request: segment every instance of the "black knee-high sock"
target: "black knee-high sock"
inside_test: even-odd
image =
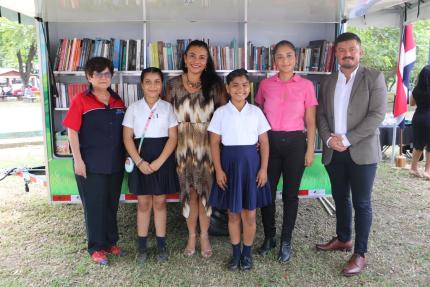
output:
[[[158,249],[161,249],[166,247],[166,244],[165,237],[160,237],[156,236],[157,246]]]
[[[141,237],[140,235],[138,238],[138,247],[140,252],[146,252],[147,248],[147,236]]]
[[[252,252],[251,250],[252,246],[248,246],[244,244],[243,246],[242,255],[242,256],[247,257],[252,257]]]
[[[233,244],[232,243],[233,259],[237,262],[239,262],[241,255],[241,247],[240,243],[235,245]]]

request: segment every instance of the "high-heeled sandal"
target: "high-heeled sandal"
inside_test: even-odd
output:
[[[194,255],[196,250],[195,251],[195,246],[197,242],[196,238],[196,234],[190,234],[189,237],[194,237],[195,239],[194,238],[195,242],[194,247],[193,249],[186,248],[188,247],[188,243],[187,246],[184,250],[183,254],[185,255],[183,256],[190,257]]]
[[[201,249],[201,253],[202,257],[207,259],[207,258],[211,257],[213,253],[211,247],[205,250],[204,251],[202,247]],[[210,247],[209,237],[208,234],[203,235],[202,233],[200,236],[200,245],[202,245],[203,240],[207,240],[207,241]]]

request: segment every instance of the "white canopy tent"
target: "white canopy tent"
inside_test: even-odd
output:
[[[346,1],[351,3],[356,2],[374,2],[364,13],[354,13],[355,11],[360,12],[354,6],[346,7],[346,11],[349,11],[348,18],[353,26],[376,26],[380,27],[387,26],[398,26],[406,22],[412,22],[421,19],[430,19],[430,1],[416,0],[412,1],[390,0],[356,0],[354,1]]]
[[[404,11],[407,10],[407,22],[419,19],[430,19],[430,0],[304,0],[286,0],[281,2],[284,8],[287,1],[293,8],[286,16],[291,15],[293,19],[299,19],[304,22],[324,21],[329,22],[352,21],[354,26],[366,25],[381,26],[398,26],[404,18]],[[71,21],[82,20],[83,15],[90,15],[94,21],[112,17],[117,21],[141,21],[152,15],[146,15],[144,9],[145,5],[155,5],[159,2],[172,1],[172,10],[183,5],[201,5],[206,7],[211,5],[211,0],[186,0],[182,1],[160,0],[114,0],[110,1],[94,0],[77,1],[73,0],[65,0],[61,1],[55,0],[0,0],[1,15],[16,20],[17,16],[13,15],[12,11],[31,17],[39,17],[46,21]],[[239,7],[238,0],[232,1],[232,6]],[[251,3],[260,0],[242,0]],[[420,11],[417,19],[418,7]],[[116,9],[111,9],[113,5]]]

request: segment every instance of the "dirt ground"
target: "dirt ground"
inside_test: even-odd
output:
[[[294,233],[292,261],[286,265],[280,265],[275,261],[276,251],[264,258],[254,256],[255,268],[249,273],[226,271],[225,266],[230,254],[230,246],[226,237],[212,238],[214,256],[207,261],[198,254],[191,258],[183,258],[182,251],[186,242],[186,226],[178,204],[169,204],[167,241],[171,260],[164,264],[156,264],[154,256],[155,235],[152,227],[149,242],[150,259],[145,267],[137,266],[135,262],[136,247],[135,243],[136,233],[135,206],[131,204],[121,205],[118,216],[121,236],[120,244],[128,251],[128,256],[121,258],[112,258],[110,265],[106,267],[95,266],[87,255],[82,207],[78,205],[49,205],[47,191],[43,188],[33,184],[29,193],[25,193],[22,178],[9,177],[0,182],[0,286],[430,286],[430,181],[411,177],[406,170],[393,169],[390,163],[386,162],[379,165],[373,196],[374,219],[370,238],[368,258],[369,265],[362,275],[351,278],[342,277],[339,272],[351,254],[343,252],[323,253],[315,251],[314,244],[331,238],[334,234],[335,219],[325,212],[316,199],[301,200],[296,228]],[[43,164],[43,146],[0,149],[0,169],[25,163]],[[262,228],[260,217],[255,247],[262,242]]]

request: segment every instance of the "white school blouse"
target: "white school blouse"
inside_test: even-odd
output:
[[[238,145],[252,145],[257,143],[259,135],[271,129],[271,128],[268,122],[260,108],[247,102],[240,112],[229,100],[229,103],[220,107],[216,110],[208,127],[208,131],[215,133],[221,136],[221,140],[222,144],[227,146]]]
[[[147,130],[145,134],[145,138],[155,138],[168,137],[168,129],[177,126],[178,123],[171,104],[163,100],[159,99],[154,105],[152,109],[154,113]],[[135,138],[139,138],[141,137],[145,126],[151,112],[151,110],[145,100],[146,99],[141,99],[127,108],[122,125],[133,129]]]

